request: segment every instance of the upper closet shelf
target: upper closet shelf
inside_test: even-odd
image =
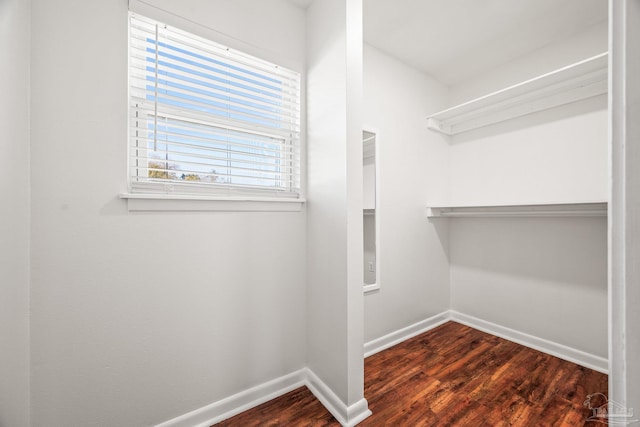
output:
[[[464,103],[431,115],[428,119],[428,128],[449,135],[453,135],[467,131],[561,105],[606,93],[608,89],[608,55],[606,52],[587,59]]]
[[[431,218],[444,217],[500,217],[511,216],[530,217],[587,216],[607,216],[607,202],[586,202],[584,203],[565,203],[543,204],[515,205],[477,205],[479,206],[466,205],[432,206],[428,208],[427,217]]]

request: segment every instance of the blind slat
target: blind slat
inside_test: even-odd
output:
[[[234,98],[240,100],[239,104],[244,105],[253,105],[257,108],[260,108],[272,110],[276,108],[281,109],[290,113],[299,110],[299,105],[297,102],[297,98],[284,93],[279,93],[277,98],[260,97],[260,94],[252,95],[250,99],[243,102],[242,93],[233,87],[233,82],[229,80],[219,81],[200,76],[189,75],[185,73],[175,72],[161,74],[161,76],[159,84],[169,87],[179,87],[188,86],[201,93],[208,93],[215,97]],[[148,70],[144,63],[137,60],[131,63],[131,77],[135,86],[143,89],[148,85],[155,82],[148,79]]]
[[[299,197],[298,194],[290,192],[284,189],[275,187],[267,188],[245,184],[240,184],[197,182],[191,182],[187,183],[179,181],[173,181],[163,182],[155,180],[149,181],[134,181],[130,184],[134,192],[153,194],[169,194],[192,195],[238,196],[242,197],[251,196],[264,197],[295,198]]]
[[[162,27],[160,27],[162,37],[176,46],[181,46],[190,51],[199,52],[203,53],[215,59],[222,58],[228,59],[224,62],[230,67],[235,67],[239,71],[249,75],[259,72],[271,79],[278,78],[285,78],[294,81],[298,80],[295,72],[241,52],[216,43],[211,42],[202,38],[172,27],[170,31],[164,32]],[[140,40],[147,41],[147,36],[155,34],[155,25],[151,19],[147,19],[148,23],[145,25],[141,23],[144,18],[139,15],[137,21],[132,21],[130,34]]]
[[[147,144],[135,146],[139,149],[143,149],[158,153],[167,151],[178,154],[184,154],[188,155],[192,152],[194,157],[201,157],[205,155],[204,153],[219,153],[233,155],[239,155],[264,159],[267,163],[286,158],[287,159],[298,160],[301,152],[292,150],[290,151],[277,151],[270,149],[254,148],[250,151],[239,149],[237,145],[218,142],[219,147],[205,147],[198,145],[161,139],[155,139],[147,137],[138,137],[139,140],[146,141]],[[155,150],[149,150],[148,145],[155,141],[160,147]],[[168,147],[172,147],[170,151]]]
[[[272,85],[263,85],[252,79],[244,80],[238,75],[216,67],[212,67],[206,64],[191,63],[188,59],[182,59],[174,55],[168,57],[162,50],[158,50],[158,63],[160,67],[160,75],[171,75],[184,80],[198,80],[212,85],[217,84],[227,84],[230,89],[234,89],[240,92],[245,92],[247,96],[253,96],[275,105],[283,101],[293,102],[297,97],[298,87],[287,87],[286,81],[280,82],[280,87],[276,88]],[[132,63],[142,70],[148,70],[154,64],[150,64],[151,60],[155,61],[155,48],[150,47],[144,51],[133,51]]]
[[[188,33],[130,13],[130,180],[132,192],[172,192],[180,194],[233,194],[239,192],[299,196],[301,160],[299,135],[300,127],[300,78],[299,74]]]
[[[188,171],[193,173],[212,174],[211,170],[215,170],[217,174],[223,169],[235,169],[245,171],[255,171],[256,173],[272,175],[293,175],[298,172],[298,168],[287,164],[261,163],[236,159],[206,157],[213,162],[197,162],[196,159],[204,159],[204,157],[192,157],[188,160],[182,159],[175,155],[164,158],[152,157],[138,155],[134,157],[139,160],[146,160],[147,169],[151,163],[161,163],[171,165],[165,169],[183,172]],[[203,170],[198,167],[203,166],[210,168],[207,170]],[[156,165],[150,169],[159,169]],[[185,165],[190,168],[192,169],[185,169]]]
[[[285,150],[299,152],[299,147],[293,146],[287,141],[291,134],[285,135],[264,136],[254,133],[243,132],[217,127],[208,127],[183,121],[178,121],[160,116],[156,122],[153,117],[145,118],[133,116],[131,120],[131,129],[135,132],[138,140],[148,138],[173,142],[190,143],[195,146],[202,147],[210,146],[215,147],[223,144],[233,146],[240,150],[268,150],[277,155]]]
[[[188,113],[189,110],[194,110],[195,112],[230,117],[240,121],[247,121],[270,128],[274,128],[279,129],[288,127],[291,123],[291,118],[284,112],[272,112],[261,114],[252,114],[252,110],[241,108],[234,108],[234,103],[215,100],[208,101],[205,99],[201,98],[197,92],[190,92],[186,90],[176,90],[168,92],[162,87],[158,88],[158,111],[171,110],[175,107]],[[155,94],[149,100],[156,101]]]
[[[188,111],[185,113],[184,109],[176,106],[170,106],[164,105],[157,119],[169,121],[173,124],[180,123],[182,127],[187,128],[193,127],[208,132],[204,129],[210,129],[214,131],[221,129],[238,132],[248,135],[259,135],[287,139],[292,137],[297,138],[299,130],[298,124],[293,123],[287,127],[282,128],[266,127],[258,123],[242,121],[232,117],[219,116],[215,116],[216,122],[214,125],[211,121],[211,115],[205,112],[195,111]],[[145,122],[153,122],[156,115],[155,104],[153,101],[142,100],[138,98],[133,98],[130,107],[132,110],[132,117],[138,120],[138,126],[142,128],[145,126]]]

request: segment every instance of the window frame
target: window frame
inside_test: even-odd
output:
[[[241,133],[245,135],[254,134],[264,138],[283,141],[280,145],[283,153],[290,149],[292,153],[290,163],[283,168],[290,170],[282,173],[293,176],[290,190],[283,190],[282,186],[264,187],[245,185],[243,189],[237,185],[222,183],[198,183],[145,176],[138,185],[133,186],[134,175],[133,170],[148,169],[148,164],[141,168],[131,164],[133,158],[138,159],[137,153],[132,156],[133,142],[136,137],[130,134],[134,129],[131,123],[135,119],[131,114],[139,109],[137,105],[133,107],[131,59],[131,18],[135,17],[155,22],[161,25],[168,26],[158,20],[130,11],[128,17],[128,59],[127,63],[128,83],[128,119],[127,146],[128,160],[127,171],[128,191],[120,194],[120,198],[128,200],[129,211],[153,211],[157,210],[176,211],[201,211],[212,210],[235,211],[299,211],[305,201],[303,186],[304,177],[303,116],[303,80],[300,72],[292,71],[297,74],[297,92],[295,100],[298,105],[296,112],[298,118],[295,131],[284,130],[291,133],[290,139],[278,133],[269,133],[257,126],[234,127],[234,123],[227,123],[224,119],[199,123],[200,126]],[[216,45],[223,46],[217,41],[186,30],[178,29],[192,36],[207,40]],[[248,156],[251,151],[226,151],[228,157],[237,154]],[[241,54],[282,69],[282,68],[250,54],[237,51]],[[155,113],[156,118],[171,111],[171,107],[163,106],[164,111]],[[189,118],[175,116],[170,120],[189,122]],[[279,180],[277,173],[271,171],[274,181]],[[158,128],[153,127],[153,132],[158,132]],[[180,27],[171,25],[175,30]]]

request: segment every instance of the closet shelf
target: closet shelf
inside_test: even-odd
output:
[[[607,216],[607,202],[586,202],[584,203],[565,203],[543,204],[515,205],[449,205],[429,206],[427,212],[427,217],[431,218],[446,217],[555,217]]]
[[[606,93],[608,89],[608,56],[606,52],[587,59],[464,103],[434,114],[428,117],[428,128],[449,135],[453,135],[492,124]]]

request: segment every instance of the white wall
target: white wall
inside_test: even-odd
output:
[[[346,149],[346,83],[344,73],[346,60],[344,34],[346,24],[344,7],[339,0],[328,2],[314,2],[307,12],[308,42],[307,101],[308,120],[307,145],[307,275],[307,353],[309,367],[345,402],[347,398],[347,386],[345,380],[347,373],[346,355],[347,351],[346,325],[347,307],[346,288],[347,284],[346,209],[347,198],[346,183],[347,166]],[[332,126],[326,125],[329,120],[334,122]]]
[[[606,253],[607,243],[606,218],[502,218],[498,219],[458,219],[450,221],[451,303],[453,310],[601,357],[607,358],[607,272]],[[607,105],[606,96],[600,96],[454,136],[451,141],[451,176],[450,201],[455,204],[512,204],[599,201],[608,200]],[[480,95],[479,90],[493,91],[500,80],[504,86],[516,83],[517,79],[534,77],[529,72],[543,73],[606,50],[606,25],[596,25],[583,34],[547,47],[452,89],[452,99],[465,100]]]
[[[454,310],[468,315],[576,349],[603,358],[607,358],[607,233],[606,218],[499,218],[465,219],[450,219],[451,305]]]
[[[608,199],[607,127],[607,98],[603,95],[454,136],[451,142],[451,202],[496,204],[586,201],[603,201]],[[607,22],[603,21],[570,38],[559,41],[451,88],[451,100],[453,104],[478,97],[607,51]]]
[[[447,196],[448,183],[449,149],[446,138],[426,129],[426,118],[429,113],[444,108],[448,100],[447,88],[433,79],[403,64],[369,45],[365,45],[364,58],[364,129],[376,132],[379,197],[376,220],[380,222],[377,253],[378,257],[380,291],[365,295],[365,341],[370,341],[449,309],[448,240],[446,225],[428,222],[426,216],[427,200],[444,200]]]
[[[126,190],[127,102],[127,0],[58,1],[34,0],[32,12],[32,291],[32,369],[33,425],[61,426],[148,425],[159,423],[305,366],[305,212],[128,213],[126,203],[116,195]],[[285,1],[254,2],[250,1],[188,1],[178,4],[158,1],[158,5],[183,8],[187,17],[227,31],[229,38],[244,39],[256,48],[268,45],[271,52],[304,64],[304,12]]]
[[[454,204],[501,204],[606,201],[608,197],[607,130],[607,103],[605,95],[596,97],[454,136],[451,145],[450,184],[450,201]]]
[[[558,69],[593,56],[600,54],[608,50],[608,26],[606,19],[570,37],[562,39],[534,51],[529,54],[516,59],[466,81],[462,82],[451,87],[450,95],[452,105],[464,102]]]
[[[364,372],[363,351],[363,301],[362,240],[363,236],[362,197],[362,4],[361,0],[325,0],[312,3],[307,11],[308,45],[308,173],[307,262],[307,344],[308,366],[338,398],[343,409],[354,405],[360,409],[353,412],[356,417],[366,414],[366,402],[363,397]]]
[[[0,281],[0,426],[21,427],[29,425],[29,265],[29,116],[28,106],[29,86],[29,2],[21,0],[8,0],[0,2],[0,81],[4,82],[0,101],[0,197],[4,200],[0,204]]]
[[[610,1],[611,43],[611,60],[612,79],[611,87],[612,125],[612,201],[609,212],[610,236],[610,334],[610,383],[609,394],[610,400],[633,410],[634,419],[638,418],[640,407],[640,316],[638,309],[640,302],[640,267],[638,261],[640,253],[640,171],[637,166],[640,161],[640,147],[638,142],[640,135],[640,124],[637,119],[640,112],[640,85],[636,77],[640,71],[640,29],[637,24],[640,17],[640,4],[636,1]]]

